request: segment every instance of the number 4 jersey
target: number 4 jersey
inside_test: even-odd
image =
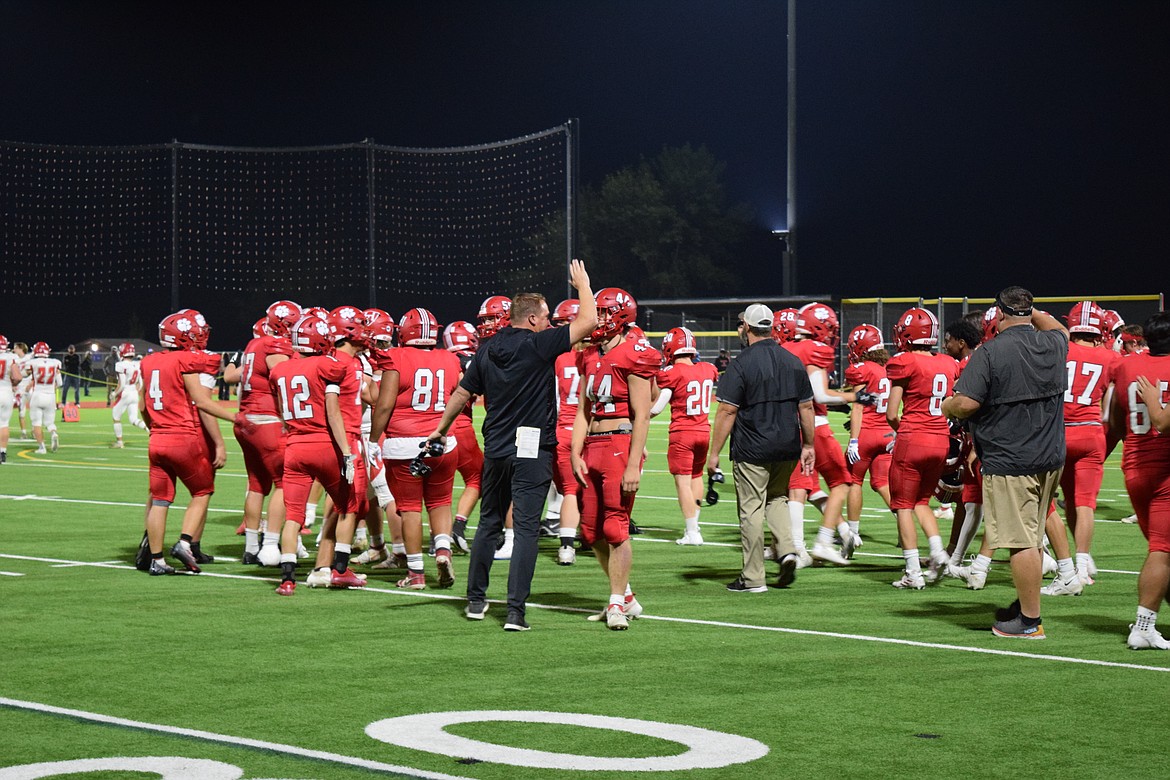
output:
[[[693,364],[675,363],[660,370],[657,375],[657,385],[662,390],[671,390],[671,420],[669,432],[694,431],[710,431],[709,413],[714,386],[719,373],[711,363],[702,362]]]
[[[204,351],[170,350],[150,353],[142,359],[140,366],[146,394],[145,407],[150,419],[152,433],[202,433],[202,428],[198,413],[186,391],[183,374],[200,374],[213,376],[219,371],[221,358],[218,354]]]

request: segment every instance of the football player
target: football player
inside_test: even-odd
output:
[[[891,386],[884,367],[889,359],[881,332],[872,325],[862,324],[852,330],[848,338],[848,347],[850,364],[845,373],[845,381],[856,391],[865,391],[875,396],[875,403],[871,405],[853,404],[850,418],[850,436],[847,453],[854,483],[849,486],[847,503],[848,521],[854,533],[858,534],[862,503],[862,486],[865,475],[869,474],[871,490],[878,493],[888,508],[890,503],[889,481],[890,449],[894,435],[885,416]]]
[[[128,415],[131,424],[142,429],[146,427],[139,415],[139,398],[142,385],[140,365],[134,345],[128,342],[121,345],[119,350],[121,357],[115,367],[118,383],[118,388],[115,393],[112,411],[113,427],[116,439],[113,448],[124,448],[122,420],[124,414]]]
[[[29,392],[32,382],[31,377],[26,375],[25,369],[28,363],[32,359],[27,342],[15,342],[11,347],[15,356],[14,375],[14,404],[17,408],[22,440],[27,440],[26,418],[29,405]]]
[[[1170,408],[1166,408],[1170,400],[1170,313],[1160,311],[1145,322],[1144,331],[1150,351],[1118,362],[1114,376],[1116,389],[1111,402],[1110,424],[1125,442],[1122,464],[1127,492],[1137,515],[1138,523],[1148,543],[1148,553],[1139,575],[1137,617],[1126,642],[1130,648],[1170,650],[1170,643],[1156,629],[1157,614],[1167,595],[1167,584],[1170,580]]]
[[[470,546],[466,538],[467,521],[479,500],[484,456],[474,429],[473,420],[473,407],[475,399],[471,398],[455,419],[450,433],[458,440],[458,457],[457,470],[464,482],[464,489],[459,499],[452,527],[452,539],[462,552],[470,552]],[[445,348],[458,358],[463,373],[479,347],[479,338],[476,328],[466,321],[457,320],[444,327],[443,336]]]
[[[360,392],[360,369],[353,358],[358,348],[347,339],[350,333],[339,334],[318,316],[303,317],[289,330],[292,348],[305,357],[280,362],[269,371],[269,381],[278,411],[287,429],[283,475],[285,519],[281,533],[281,582],[276,591],[280,596],[294,594],[298,544],[309,491],[314,480],[321,482],[337,509],[337,514],[326,518],[315,567],[306,580],[308,587],[364,588],[365,576],[355,574],[348,564],[356,516],[363,511],[366,494],[365,473],[359,444],[361,407]]]
[[[485,340],[494,335],[502,328],[510,323],[511,299],[501,295],[493,295],[484,300],[478,312],[476,329],[480,339]]]
[[[32,351],[33,359],[26,364],[24,370],[31,381],[29,408],[29,415],[34,437],[38,445],[37,454],[46,454],[44,428],[48,428],[51,440],[50,447],[54,452],[58,449],[59,441],[55,420],[56,416],[56,390],[62,383],[61,362],[52,357],[49,345],[41,340],[34,344]]]
[[[709,415],[714,387],[718,380],[718,373],[710,362],[693,362],[699,356],[694,336],[686,327],[672,328],[663,338],[662,353],[667,365],[657,373],[651,416],[655,416],[669,406],[671,410],[667,459],[668,469],[674,480],[679,504],[685,524],[684,535],[675,542],[680,545],[703,545],[703,540],[699,526],[699,517],[703,494],[702,476],[705,471],[710,437]]]
[[[226,451],[216,418],[235,422],[235,414],[212,400],[210,392],[221,363],[220,355],[205,350],[211,329],[200,312],[190,309],[183,309],[164,318],[159,325],[159,340],[165,349],[145,356],[140,365],[145,391],[140,397],[140,412],[150,431],[149,451],[151,500],[146,519],[146,531],[137,566],[153,575],[173,574],[175,570],[164,561],[163,548],[168,510],[174,499],[176,480],[181,481],[192,495],[184,514],[180,539],[171,549],[171,554],[183,563],[188,572],[200,573],[200,559],[209,560],[199,549],[207,508],[214,489],[214,472],[226,463]]]
[[[812,558],[839,564],[847,564],[860,540],[844,518],[843,510],[853,479],[844,455],[829,426],[827,405],[855,403],[859,398],[856,393],[828,389],[828,376],[834,369],[839,331],[837,316],[832,308],[822,303],[809,303],[798,311],[794,339],[781,345],[798,358],[806,368],[814,393],[816,471],[824,477],[829,487],[829,496],[825,504],[823,520],[811,553]],[[836,534],[843,540],[840,552],[833,545]],[[869,403],[874,403],[874,396],[865,393],[861,398]],[[799,533],[803,539],[803,526]]]
[[[0,466],[5,463],[6,459],[10,420],[15,402],[14,384],[18,381],[17,355],[9,349],[9,340],[0,334]]]
[[[591,345],[578,354],[578,370],[584,390],[572,434],[571,457],[573,472],[582,485],[580,530],[584,543],[591,545],[610,586],[610,598],[605,611],[594,619],[604,619],[611,630],[627,630],[629,618],[640,616],[642,609],[629,585],[632,556],[629,526],[630,514],[639,485],[649,423],[651,383],[661,364],[661,355],[644,339],[626,340],[625,331],[634,321],[638,305],[629,293],[618,288],[605,288],[596,294],[598,324],[591,336]]]
[[[454,476],[458,461],[456,436],[448,436],[444,452],[418,462],[428,435],[435,429],[458,382],[461,370],[458,358],[449,351],[434,349],[441,335],[437,319],[427,309],[415,308],[404,313],[398,328],[400,347],[389,350],[387,359],[381,365],[382,379],[372,418],[371,439],[386,433],[383,453],[391,486],[402,518],[407,560],[407,574],[397,586],[418,591],[426,587],[423,561],[422,510],[425,504],[434,545],[439,588],[450,588],[455,582],[451,556],[452,503]]]
[[[579,343],[570,351],[559,355],[554,365],[558,411],[556,427],[557,442],[556,461],[553,473],[553,487],[563,497],[560,509],[558,533],[559,541],[557,556],[558,565],[574,565],[576,558],[575,542],[580,522],[580,486],[573,474],[571,459],[572,432],[579,403],[580,377],[576,354],[584,348],[584,343]],[[557,305],[550,318],[552,327],[566,326],[576,320],[580,305],[578,299],[567,299]]]
[[[886,370],[891,386],[886,415],[890,426],[897,433],[890,470],[891,506],[896,513],[905,566],[904,576],[893,583],[894,587],[904,589],[923,589],[926,584],[919,558],[916,518],[928,538],[930,559],[929,581],[936,582],[945,573],[949,560],[938,529],[938,522],[928,504],[942,474],[950,447],[949,425],[941,410],[943,400],[951,395],[959,370],[958,362],[947,354],[933,354],[931,348],[938,344],[939,325],[936,316],[927,309],[913,308],[900,315],[893,332],[895,347],[901,351],[887,363]]]

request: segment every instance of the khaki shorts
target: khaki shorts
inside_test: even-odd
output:
[[[1062,468],[1033,475],[1013,476],[983,475],[985,533],[990,547],[994,549],[1004,548],[1013,549],[1039,548],[1044,534],[1045,521],[1059,485]]]

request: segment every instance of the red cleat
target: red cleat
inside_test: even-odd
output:
[[[358,588],[365,587],[367,583],[364,579],[359,577],[347,567],[342,573],[332,569],[330,587],[337,588]]]
[[[426,588],[425,576],[423,572],[408,571],[406,576],[397,583],[397,588],[416,590],[422,590]]]
[[[281,583],[276,590],[276,594],[284,596],[290,596],[294,594],[296,587],[296,582],[287,580],[281,582]]]

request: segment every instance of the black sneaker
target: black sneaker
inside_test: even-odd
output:
[[[1034,624],[1027,624],[1021,614],[1008,621],[998,621],[993,625],[992,630],[995,635],[1000,637],[1036,640],[1042,640],[1046,638],[1042,623],[1038,621]]]
[[[767,591],[767,585],[755,586],[748,586],[741,575],[726,586],[727,590],[732,592],[749,593],[763,593]]]
[[[470,553],[470,545],[466,539],[467,519],[456,519],[453,523],[451,535],[457,549],[465,553]]]
[[[639,535],[645,533],[636,524],[632,518],[629,521],[629,535]]]
[[[244,551],[242,558],[242,565],[261,565],[257,552],[255,553]]]
[[[488,604],[483,601],[473,602],[469,601],[465,608],[465,615],[468,619],[475,620],[483,620],[488,609]]]
[[[144,531],[142,538],[135,557],[135,566],[137,570],[147,572],[151,570],[151,553],[147,533]]]
[[[787,588],[791,586],[796,579],[797,557],[794,553],[790,553],[781,557],[779,563],[780,570],[776,585],[777,588]]]
[[[1003,608],[998,608],[995,613],[996,620],[1000,622],[1005,622],[1010,621],[1018,617],[1021,609],[1019,600],[1017,598],[1009,607]]]
[[[6,463],[6,451],[0,451],[0,465]]]
[[[213,556],[204,552],[200,549],[193,548],[192,551],[195,559],[198,564],[203,565],[213,563],[215,559]]]
[[[540,524],[539,535],[541,537],[552,538],[559,538],[559,533],[560,524],[559,520],[550,519],[546,519]]]
[[[191,551],[183,546],[181,542],[177,542],[171,549],[171,556],[182,562],[187,570],[192,573],[200,573],[201,569]]]
[[[517,610],[509,610],[507,620],[503,627],[505,631],[517,632],[530,630],[530,626],[527,623],[522,613]]]

